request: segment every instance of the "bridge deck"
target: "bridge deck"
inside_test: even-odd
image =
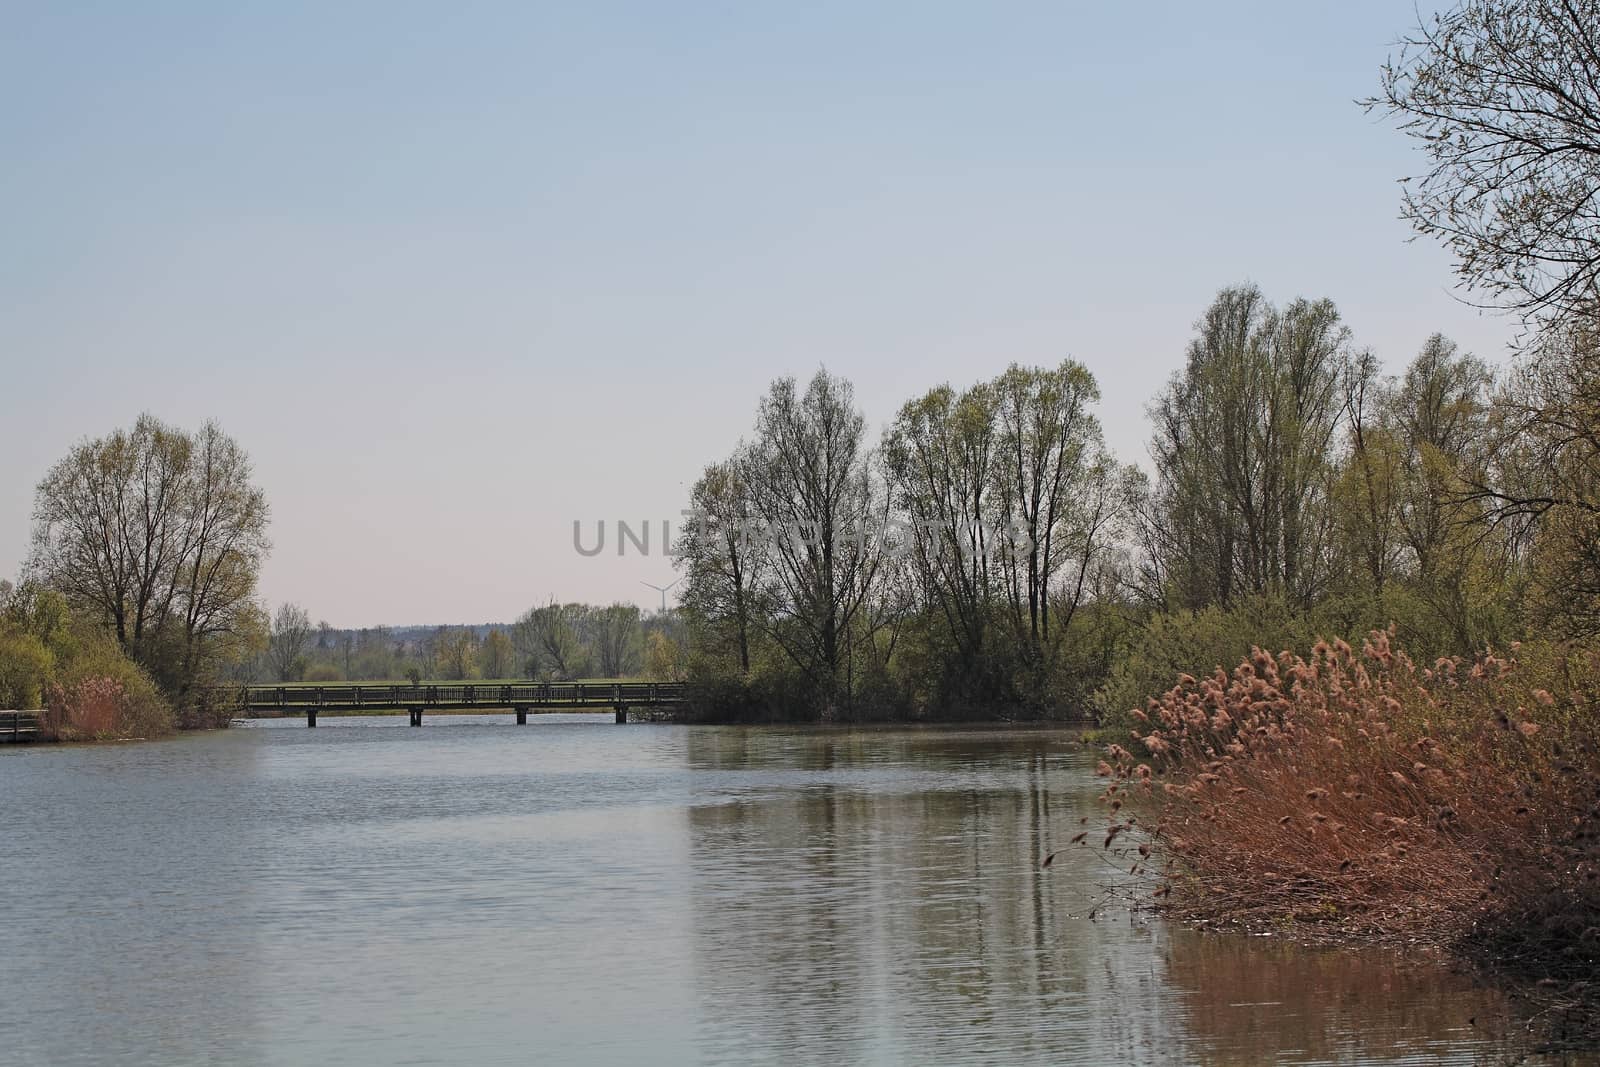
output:
[[[625,722],[628,708],[674,705],[684,700],[684,684],[669,682],[624,682],[616,683],[560,683],[401,685],[350,683],[312,686],[249,686],[229,692],[246,712],[272,711],[308,715],[308,725],[314,725],[317,713],[347,710],[404,710],[411,713],[412,725],[419,725],[423,710],[509,710],[517,713],[519,723],[525,722],[529,709],[614,709],[618,722]]]

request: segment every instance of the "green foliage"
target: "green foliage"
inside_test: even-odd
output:
[[[490,632],[485,638],[479,651],[480,670],[483,677],[491,679],[505,678],[514,676],[514,650],[510,639],[504,631],[496,629]]]
[[[645,675],[653,680],[666,681],[681,681],[684,675],[684,666],[682,652],[677,642],[661,631],[655,631],[650,634],[646,642],[645,661]]]
[[[16,588],[0,582],[0,708],[42,709],[45,733],[64,739],[160,736],[172,730],[174,711],[149,674],[124,653],[116,639],[102,627],[72,616],[63,595],[30,582]]]
[[[56,659],[44,644],[31,634],[15,630],[0,629],[0,709],[35,709],[40,708],[45,687],[52,676]]]
[[[1349,371],[1349,334],[1331,300],[1296,300],[1280,310],[1269,304],[1258,288],[1248,285],[1222,289],[1197,325],[1183,371],[1175,375],[1151,408],[1156,430],[1150,448],[1158,470],[1148,550],[1164,579],[1163,594],[1172,606],[1191,609],[1232,602],[1240,595],[1272,594],[1304,606],[1325,592],[1330,577],[1329,498],[1342,410],[1340,388]]]
[[[1230,666],[1248,658],[1253,646],[1276,652],[1287,649],[1308,649],[1318,637],[1318,626],[1309,615],[1296,611],[1281,599],[1265,596],[1246,598],[1227,608],[1219,606],[1152,616],[1118,659],[1094,699],[1097,716],[1116,735],[1132,725],[1131,712],[1167,691],[1181,675],[1202,676],[1219,667]],[[1335,634],[1341,636],[1347,631],[1340,625]]]
[[[105,634],[86,638],[79,654],[47,686],[42,724],[47,732],[63,740],[161,736],[172,731],[176,722],[173,708],[145,670],[124,654],[116,641]]]

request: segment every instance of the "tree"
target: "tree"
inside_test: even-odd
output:
[[[1529,569],[1534,576],[1534,620],[1570,637],[1600,635],[1600,322],[1571,321],[1563,330],[1549,332],[1496,396],[1488,419],[1482,465],[1471,475],[1464,496],[1514,547],[1530,553]]]
[[[1053,369],[1012,366],[998,378],[958,394],[946,384],[905,405],[887,432],[882,454],[893,505],[910,532],[904,567],[885,571],[883,604],[901,572],[910,571],[912,614],[933,627],[925,653],[936,652],[941,702],[970,706],[975,701],[1039,703],[1052,670],[1064,663],[1068,631],[1081,608],[1109,588],[1103,568],[1115,547],[1117,529],[1131,502],[1134,474],[1117,464],[1106,449],[1092,407],[1099,394],[1093,378],[1083,366],[1070,360]]]
[[[1056,599],[1068,615],[1059,624],[1064,628],[1081,602],[1095,561],[1107,544],[1112,526],[1127,501],[1124,475],[1104,447],[1099,424],[1089,406],[1100,398],[1094,378],[1082,365],[1068,359],[1054,370],[1028,369],[1013,365],[994,383],[998,429],[995,455],[998,469],[994,492],[1004,527],[1011,532],[1000,558],[1015,631],[1024,638],[1032,661],[1041,662],[1051,634],[1051,600]],[[1053,584],[1063,571],[1070,578],[1062,597],[1052,597]]]
[[[1191,608],[1230,603],[1236,596],[1270,593],[1307,605],[1324,590],[1331,573],[1332,512],[1328,502],[1335,471],[1334,445],[1346,400],[1339,386],[1347,379],[1348,334],[1331,302],[1298,300],[1279,312],[1251,285],[1223,290],[1199,323],[1183,373],[1176,375],[1151,410],[1157,426],[1151,452],[1156,465],[1160,568],[1170,579],[1175,606]]]
[[[583,609],[581,605],[574,604],[560,605],[552,599],[547,604],[530,609],[512,627],[512,640],[530,676],[548,676],[562,681],[576,677],[583,660],[583,650],[579,639],[578,626]]]
[[[131,429],[79,444],[47,473],[36,491],[34,544],[28,571],[66,595],[75,609],[105,621],[123,650],[181,698],[236,637],[253,626],[255,583],[268,546],[265,534],[268,513],[263,493],[251,483],[252,470],[245,452],[213,422],[190,435],[143,414]]]
[[[41,707],[44,690],[50,679],[55,666],[55,659],[48,648],[34,635],[0,622],[0,709],[36,709]]]
[[[273,617],[267,653],[269,664],[275,677],[281,681],[297,681],[303,675],[305,668],[304,654],[309,646],[314,628],[308,613],[296,604],[286,602],[280,605]]]
[[[1600,77],[1600,3],[1595,0],[1469,0],[1417,29],[1383,68],[1381,95],[1364,102],[1398,117],[1401,128],[1420,143],[1432,166],[1423,176],[1407,181],[1403,213],[1418,232],[1442,241],[1455,255],[1459,277],[1506,307],[1553,325],[1593,313],[1600,296]]]
[[[640,609],[635,605],[618,602],[591,612],[589,617],[594,649],[597,656],[600,674],[607,678],[625,677],[634,671],[638,662],[640,631]]]
[[[478,648],[475,636],[471,629],[464,627],[440,627],[435,633],[432,643],[432,657],[437,666],[438,676],[445,680],[458,681],[470,679],[476,672]]]
[[[895,508],[909,521],[913,532],[909,556],[922,602],[932,608],[942,621],[956,658],[955,671],[970,678],[985,654],[997,587],[996,538],[1010,532],[995,529],[998,496],[996,450],[999,438],[999,396],[994,386],[985,383],[958,395],[946,384],[905,405],[886,434],[883,456]]]
[[[1400,567],[1399,511],[1401,506],[1399,483],[1404,474],[1405,452],[1393,424],[1391,392],[1380,377],[1378,358],[1369,350],[1359,354],[1349,363],[1344,383],[1343,413],[1349,440],[1349,457],[1333,491],[1337,522],[1355,569],[1360,574],[1372,596],[1379,598]]]
[[[487,679],[499,679],[512,677],[515,671],[514,652],[511,640],[503,629],[493,629],[487,634],[482,643],[479,656],[482,676]]]
[[[1458,353],[1456,344],[1435,333],[1413,361],[1392,396],[1395,425],[1406,452],[1398,482],[1400,539],[1412,562],[1415,590],[1452,629],[1457,650],[1466,654],[1482,644],[1474,630],[1472,596],[1479,583],[1472,580],[1490,546],[1480,531],[1470,528],[1480,510],[1462,497],[1463,481],[1475,476],[1473,455],[1481,445],[1487,426],[1487,394],[1491,379],[1487,366],[1472,356]]]
[[[661,631],[655,630],[650,633],[646,642],[645,661],[645,673],[650,679],[660,681],[681,681],[683,677],[682,656],[678,643]]]
[[[792,377],[774,382],[759,408],[755,440],[741,462],[741,475],[750,492],[753,509],[769,525],[766,546],[772,561],[761,590],[773,609],[765,630],[817,691],[823,715],[828,718],[850,694],[851,632],[873,588],[881,558],[879,534],[884,524],[883,498],[871,476],[864,441],[864,419],[853,403],[853,389],[848,382],[819,369],[802,395]]]
[[[686,572],[682,599],[685,610],[703,622],[702,636],[715,635],[719,643],[733,648],[741,674],[749,674],[751,663],[751,638],[757,606],[755,593],[761,584],[766,561],[763,538],[743,471],[741,456],[707,466],[691,491],[691,518],[678,543],[675,565]]]

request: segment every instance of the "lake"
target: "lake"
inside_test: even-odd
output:
[[[8,1064],[829,1064],[1390,1063],[1493,1062],[1519,1028],[1496,996],[1442,965],[1375,952],[1311,951],[1264,939],[1178,929],[1104,896],[1121,869],[1097,849],[1071,849],[1044,870],[1039,861],[1099,815],[1093,753],[1062,731],[821,730],[613,724],[610,716],[540,716],[521,728],[508,716],[434,716],[416,730],[403,717],[278,720],[149,744],[0,747],[0,1062]]]

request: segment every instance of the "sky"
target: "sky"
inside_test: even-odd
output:
[[[260,579],[266,602],[294,601],[336,626],[506,621],[548,598],[656,605],[674,570],[659,550],[660,522],[677,518],[698,472],[747,437],[767,383],[825,367],[850,379],[875,435],[905,401],[943,382],[963,388],[1017,363],[1083,362],[1099,380],[1106,439],[1125,461],[1147,461],[1145,405],[1180,364],[1195,321],[1220,287],[1251,280],[1279,304],[1300,296],[1333,298],[1356,337],[1397,371],[1438,330],[1492,362],[1503,361],[1513,324],[1466,304],[1442,248],[1408,238],[1397,180],[1425,162],[1392,122],[1356,106],[1416,11],[1410,3],[670,3],[20,4],[0,1],[0,576],[15,576],[28,553],[34,486],[75,442],[131,424],[142,411],[190,429],[213,417],[248,450],[271,507],[273,551]],[[652,555],[615,553],[616,520],[653,524]],[[589,545],[602,518],[610,540],[597,557],[573,551],[575,520]]]

